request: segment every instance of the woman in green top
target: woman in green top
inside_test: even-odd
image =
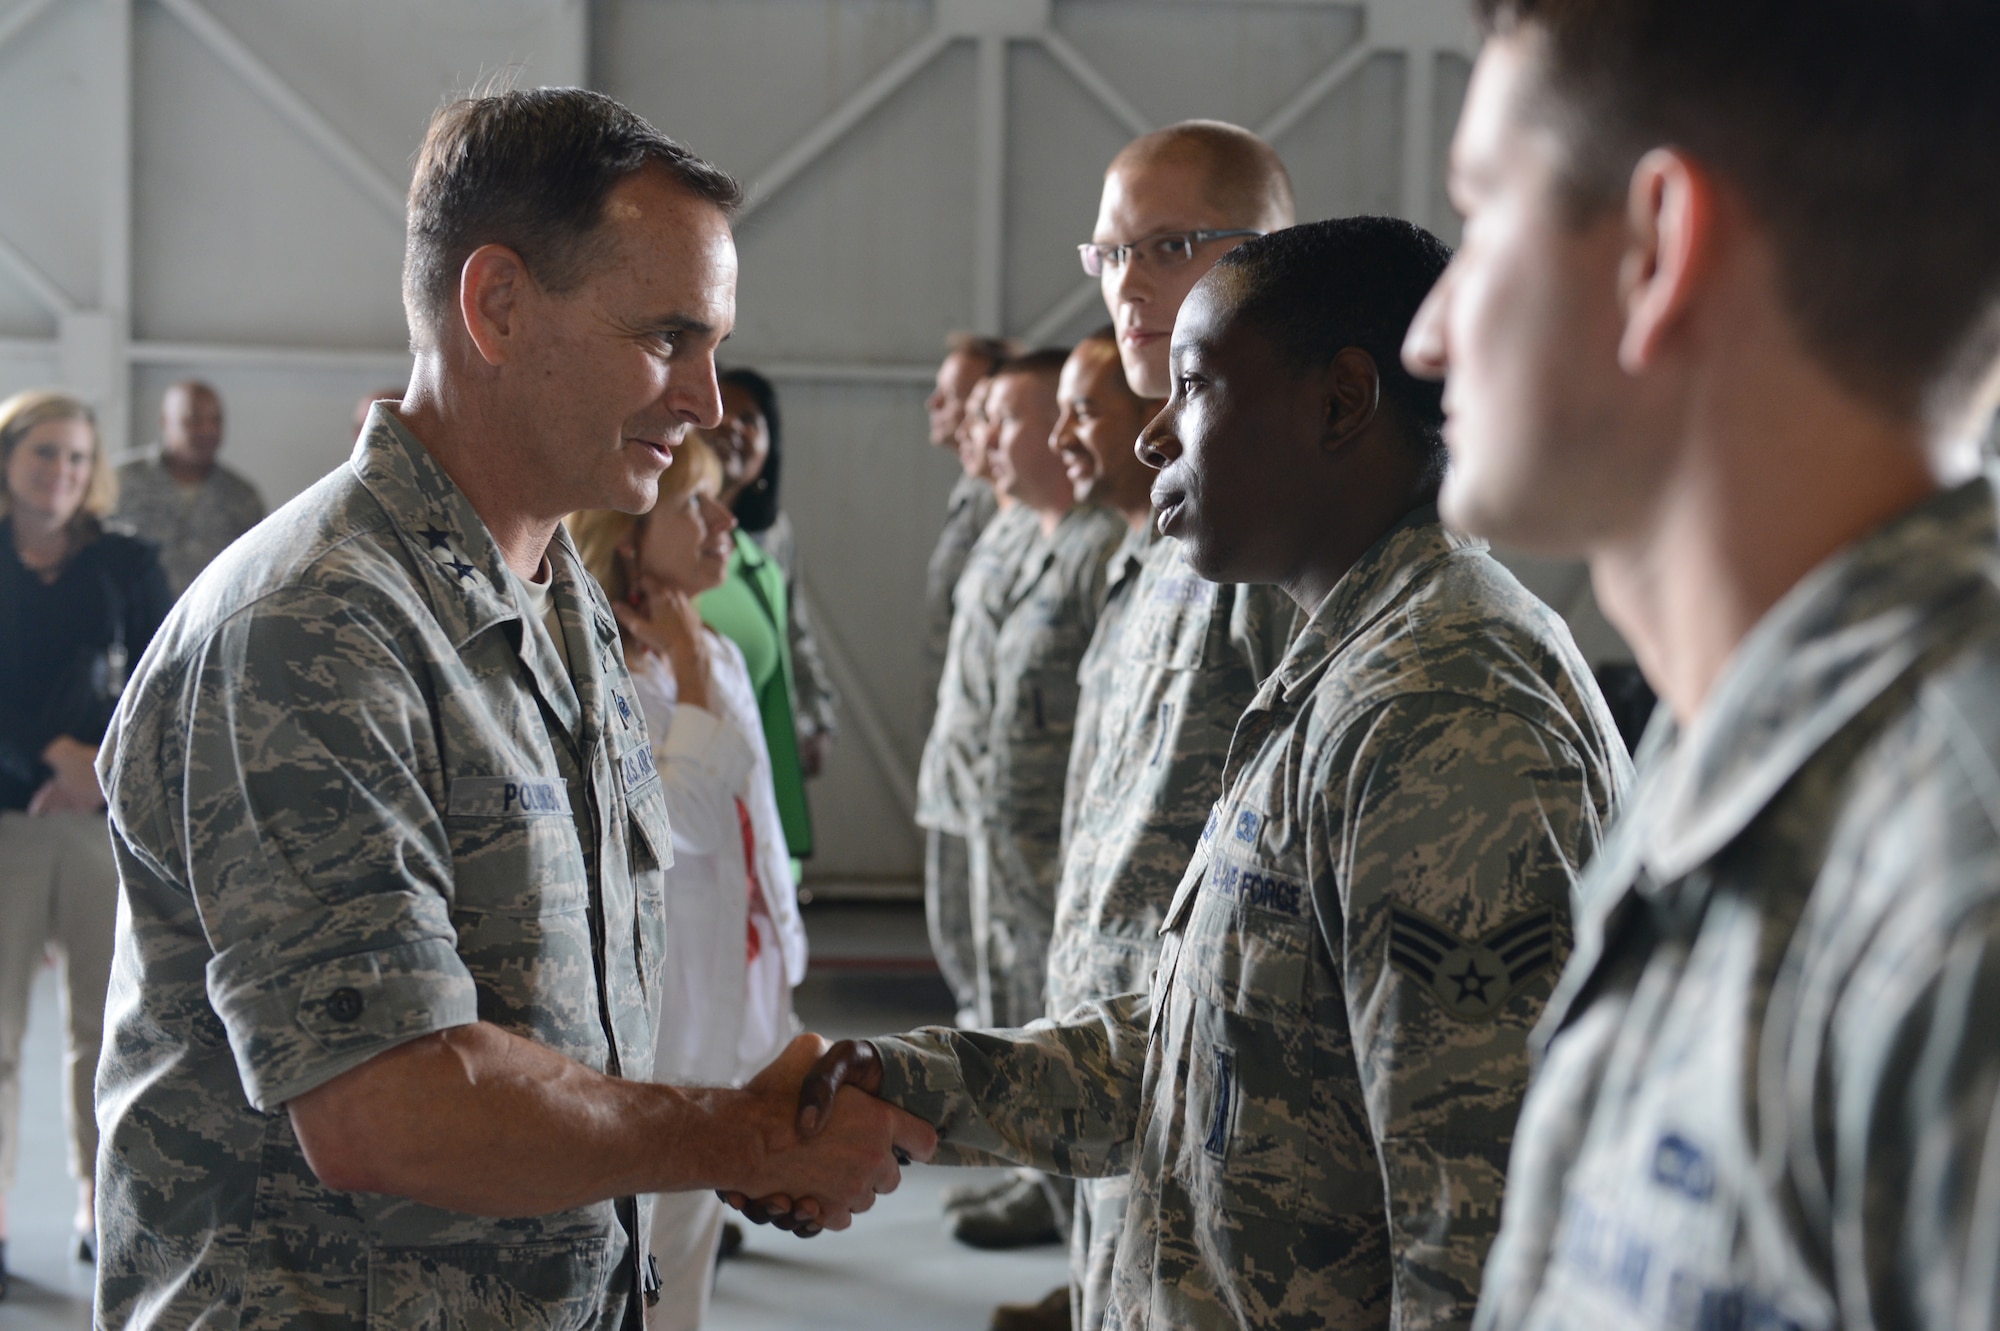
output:
[[[798,690],[790,633],[792,618],[787,580],[777,561],[753,539],[746,523],[735,532],[735,548],[724,583],[699,597],[698,606],[704,622],[736,643],[743,653],[755,691],[771,760],[780,818],[792,858],[797,862],[812,855],[813,839],[794,705]],[[723,464],[722,502],[735,508],[748,498],[775,515],[780,453],[775,398],[767,381],[753,372],[734,370],[720,376],[724,415],[721,426],[705,435]]]

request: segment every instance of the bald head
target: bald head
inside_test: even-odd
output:
[[[1229,123],[1212,120],[1189,120],[1165,127],[1132,141],[1113,160],[1106,173],[1137,171],[1187,173],[1197,181],[1203,201],[1228,219],[1228,225],[1267,232],[1287,228],[1295,223],[1295,202],[1290,174],[1274,149],[1251,131]]]
[[[171,385],[163,395],[161,411],[161,457],[177,477],[186,480],[202,480],[214,464],[223,437],[223,411],[220,396],[211,385],[199,380],[184,380]]]
[[[1100,246],[1132,246],[1153,238],[1196,232],[1215,233],[1170,253],[1139,247],[1127,261],[1102,266],[1100,280],[1105,303],[1117,330],[1119,352],[1131,390],[1143,398],[1166,398],[1169,386],[1169,343],[1179,306],[1191,288],[1221,255],[1251,234],[1290,228],[1296,219],[1290,177],[1275,151],[1250,131],[1218,121],[1186,121],[1140,137],[1121,151],[1107,169],[1093,241]]]

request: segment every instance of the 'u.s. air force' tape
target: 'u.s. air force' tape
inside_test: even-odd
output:
[[[656,775],[657,770],[653,756],[647,745],[641,743],[632,745],[620,760],[620,764],[624,788],[628,793]]]
[[[554,778],[504,776],[500,777],[460,777],[452,779],[447,812],[453,816],[493,817],[567,816],[572,812],[566,781]]]

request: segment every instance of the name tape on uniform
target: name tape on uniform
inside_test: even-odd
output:
[[[561,779],[517,776],[454,777],[450,788],[448,811],[451,816],[496,817],[567,816],[572,812],[567,783]]]

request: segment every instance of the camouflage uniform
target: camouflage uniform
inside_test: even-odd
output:
[[[99,1323],[180,1326],[205,1317],[240,1327],[476,1325],[636,1327],[638,1269],[651,1205],[627,1198],[525,1219],[485,1219],[323,1186],[305,1160],[285,1103],[401,1042],[483,1020],[615,1076],[651,1076],[665,923],[661,866],[671,860],[669,819],[608,606],[560,528],[548,556],[573,678],[473,508],[414,438],[378,405],[351,459],[225,555],[165,624],[127,690],[101,758],[121,877],[119,928],[99,1082]]]
[[[1994,490],[1984,479],[1938,497],[1841,551],[1795,586],[1739,645],[1694,722],[1683,732],[1663,710],[1647,735],[1634,800],[1587,876],[1574,954],[1535,1038],[1537,1065],[1510,1163],[1506,1223],[1492,1252],[1477,1323],[1483,1328],[1969,1328],[1995,1325],[2000,1169],[1995,1136],[2000,968],[2000,580]]]
[[[1078,697],[1070,757],[1066,771],[1060,829],[1066,859],[1086,783],[1083,779],[1098,751],[1100,726],[1120,659],[1117,649],[1147,555],[1161,540],[1152,521],[1128,533],[1112,555],[1104,570],[1105,590],[1095,629],[1078,667]]]
[[[936,695],[936,710],[919,766],[916,822],[926,830],[925,890],[928,926],[935,955],[962,1013],[977,1008],[977,962],[972,921],[968,834],[978,803],[977,768],[984,751],[993,705],[992,651],[1001,621],[1005,618],[1022,560],[1040,533],[1034,511],[1017,504],[991,521],[974,544],[953,595],[954,611],[945,667]]]
[[[981,1024],[1013,1026],[1044,1015],[1048,952],[1061,859],[1062,806],[1079,691],[1078,672],[1104,599],[1106,562],[1129,530],[1121,515],[1093,505],[1070,509],[1053,531],[1037,540],[1024,559],[992,652],[994,703],[984,755],[978,768],[978,812],[968,833]]]
[[[251,482],[218,463],[197,487],[184,487],[171,476],[155,450],[124,462],[118,469],[118,517],[147,539],[160,545],[160,558],[175,597],[181,596],[199,573],[224,549],[263,519],[267,509]]]
[[[1082,673],[1084,693],[1066,792],[1064,860],[1048,967],[1048,1013],[1061,1017],[1092,1001],[1146,988],[1159,954],[1159,928],[1173,884],[1193,854],[1217,790],[1235,724],[1284,653],[1298,614],[1293,601],[1275,586],[1214,585],[1188,569],[1178,543],[1152,537],[1150,524],[1114,563],[1113,583]],[[1123,1176],[1078,1181],[1071,1237],[1072,1310],[1080,1331],[1095,1331],[1103,1322],[1130,1183]]]
[[[926,701],[934,705],[944,668],[954,610],[954,591],[978,538],[997,513],[997,500],[989,482],[961,474],[948,495],[946,520],[926,569]]]
[[[1237,726],[1218,803],[1165,917],[1166,941],[1153,990],[1089,1004],[1059,1025],[1009,1032],[928,1031],[882,1041],[886,1097],[939,1124],[947,1163],[1013,1159],[1072,1174],[1133,1173],[1107,1323],[1115,1327],[1418,1328],[1463,1324],[1497,1218],[1505,1153],[1526,1071],[1526,1038],[1566,945],[1572,883],[1626,777],[1622,749],[1565,628],[1474,543],[1446,533],[1426,509],[1399,526],[1352,568],[1311,617]]]

